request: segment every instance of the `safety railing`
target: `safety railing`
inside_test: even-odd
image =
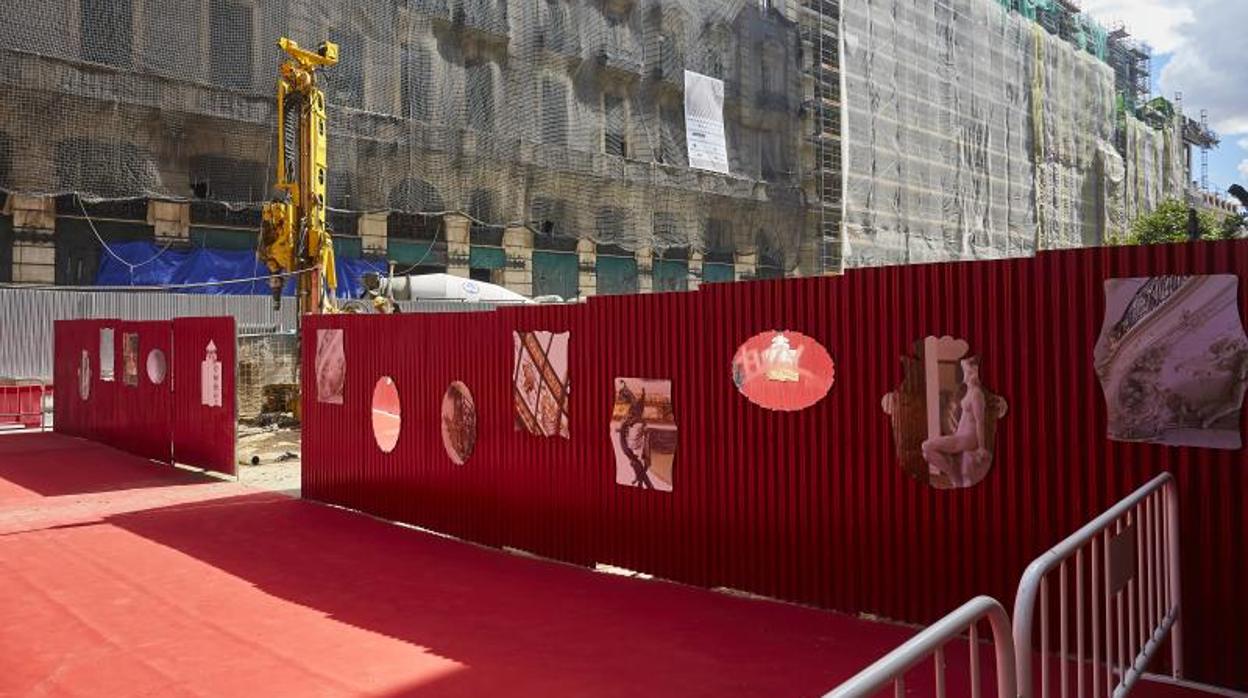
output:
[[[1034,696],[1037,687],[1032,666],[1039,666],[1039,695],[1121,698],[1142,675],[1169,633],[1172,671],[1176,679],[1182,675],[1182,640],[1180,610],[1179,526],[1177,496],[1173,477],[1167,473],[1156,477],[1032,562],[1023,573],[1015,600],[1013,628],[1020,696]],[[1050,587],[1057,585],[1057,616],[1052,615]],[[1055,618],[1057,638],[1052,636]]]
[[[895,696],[901,698],[906,695],[905,678],[909,670],[930,657],[934,660],[936,697],[946,697],[946,665],[944,651],[946,645],[965,632],[968,637],[971,698],[978,698],[982,695],[978,625],[984,618],[990,622],[995,653],[998,698],[1013,698],[1017,696],[1014,665],[1014,645],[1008,616],[999,602],[989,596],[980,596],[972,599],[825,695],[825,698],[855,698],[871,696],[892,684]]]
[[[47,422],[46,416],[49,410],[48,402],[51,395],[50,387],[43,380],[20,380],[0,385],[0,430],[19,429],[31,429],[46,430]]]

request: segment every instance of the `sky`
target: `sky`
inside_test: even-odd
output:
[[[1152,73],[1154,93],[1173,99],[1176,92],[1181,92],[1184,113],[1193,118],[1199,118],[1200,109],[1207,109],[1210,126],[1220,135],[1221,145],[1209,153],[1209,181],[1211,189],[1224,193],[1231,184],[1237,182],[1248,188],[1248,64],[1243,60],[1248,42],[1248,0],[1081,0],[1083,9],[1108,28],[1121,21],[1133,36],[1150,45],[1153,50]],[[1198,150],[1193,159],[1193,178],[1199,180]]]

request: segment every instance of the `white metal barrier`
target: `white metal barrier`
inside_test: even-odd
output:
[[[1032,562],[1023,574],[1015,600],[1013,630],[1020,695],[1026,698],[1035,693],[1033,662],[1040,666],[1039,689],[1041,698],[1048,698],[1050,694],[1118,698],[1125,695],[1142,675],[1169,632],[1174,677],[1182,675],[1182,640],[1180,610],[1179,527],[1177,495],[1173,477],[1167,473],[1156,477]],[[1057,584],[1057,643],[1051,636],[1050,585]],[[1053,661],[1057,661],[1058,690],[1053,691]],[[1038,622],[1039,646],[1034,644]]]
[[[26,423],[37,420],[38,431],[45,431],[47,423],[46,415],[49,411],[49,399],[51,394],[45,381],[39,380],[20,380],[6,385],[0,385],[0,429],[22,429],[35,428]],[[37,403],[29,407],[31,399],[36,393],[38,397]]]
[[[870,696],[892,683],[896,698],[905,696],[905,676],[908,670],[931,656],[934,661],[937,698],[945,698],[946,689],[944,646],[965,632],[969,635],[969,667],[972,698],[978,698],[982,695],[978,630],[977,624],[985,618],[989,621],[992,631],[996,662],[997,698],[1013,698],[1017,695],[1014,660],[1015,654],[1009,619],[1000,603],[988,596],[980,596],[972,599],[827,694],[824,698],[856,698]]]

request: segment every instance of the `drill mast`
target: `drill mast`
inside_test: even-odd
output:
[[[265,205],[263,211],[261,256],[272,273],[307,271],[297,276],[299,314],[333,311],[336,276],[332,239],[326,225],[327,197],[327,161],[325,97],[316,80],[317,69],[338,63],[338,45],[325,41],[315,52],[300,48],[295,41],[282,37],[277,44],[289,57],[281,66],[277,89],[277,188],[282,195]],[[270,279],[275,307],[279,304],[285,278]]]

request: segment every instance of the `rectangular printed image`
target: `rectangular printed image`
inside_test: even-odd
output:
[[[343,404],[343,398],[345,379],[345,361],[343,329],[318,329],[317,334],[317,348],[315,360],[317,383],[317,396],[318,402],[334,404]]]
[[[672,401],[670,380],[659,380],[632,378],[615,378],[614,399],[610,429],[610,436],[616,464],[616,483],[623,485],[669,492],[673,490],[673,469],[677,438],[677,428]]]
[[[513,332],[514,348],[513,398],[516,414],[516,428],[538,436],[560,436],[570,439],[568,408],[569,397],[568,350],[570,333],[553,333],[545,331]]]
[[[123,336],[123,381],[126,386],[138,386],[139,335],[136,333],[125,333]]]
[[[1233,275],[1201,275],[1122,278],[1105,280],[1105,319],[1094,353],[1094,367],[1106,397],[1108,438],[1114,440],[1221,449],[1241,448],[1240,420],[1241,408],[1248,381],[1248,344],[1238,310],[1238,278]]]

